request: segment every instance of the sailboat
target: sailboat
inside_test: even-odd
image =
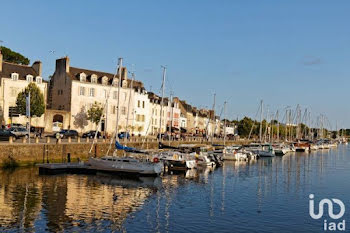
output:
[[[88,162],[92,169],[99,171],[113,173],[142,176],[157,176],[161,174],[163,167],[163,163],[156,157],[153,158],[153,161],[149,161],[148,159],[143,160],[134,158],[130,156],[119,157],[115,156],[117,150],[122,150],[129,153],[145,153],[141,151],[134,148],[123,146],[117,141],[118,135],[119,111],[120,89],[121,81],[118,85],[117,115],[115,135],[115,148],[114,152],[112,156],[109,155],[99,158],[95,158],[91,157]],[[121,76],[122,66],[122,58],[119,58],[119,80]],[[111,138],[111,145],[113,141],[114,137]],[[109,149],[107,153],[108,154]]]
[[[259,157],[274,157],[275,155],[275,153],[273,148],[270,144],[266,145],[269,147],[268,148],[267,150],[265,145],[264,147],[262,144],[260,144],[260,147],[257,153]],[[262,126],[263,108],[263,100],[261,100],[261,104],[260,111],[261,109],[260,116],[260,126],[259,133],[260,143],[263,143],[262,142]],[[266,120],[266,128],[267,127],[267,122]],[[265,132],[265,133],[267,132],[267,128],[266,129]]]

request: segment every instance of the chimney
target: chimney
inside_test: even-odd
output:
[[[0,49],[0,72],[2,72],[2,69],[3,57],[1,50],[1,46]]]
[[[70,69],[69,61],[69,57],[65,56],[67,57],[61,58],[56,60],[56,68],[55,72],[62,73],[60,72],[65,73],[69,73],[69,67]]]
[[[32,67],[41,78],[42,75],[42,62],[40,61],[35,61],[32,66]]]
[[[121,76],[121,80],[127,80],[127,68],[126,67],[122,67],[122,71],[121,74],[122,72]]]

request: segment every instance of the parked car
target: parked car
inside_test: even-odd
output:
[[[163,134],[157,134],[157,138],[158,140],[160,136],[162,138],[160,139],[166,140],[170,140],[170,135],[166,133],[161,133]]]
[[[0,129],[0,140],[3,141],[8,141],[10,137],[13,137],[14,141],[16,138],[16,136],[11,132],[5,129]]]
[[[85,132],[82,136],[82,138],[94,138],[96,133],[96,132],[95,130],[91,130],[87,132]],[[97,138],[101,138],[101,136],[102,136],[100,132],[98,130],[97,134]]]
[[[28,135],[28,130],[26,128],[20,127],[12,127],[7,130],[12,133],[14,136],[15,134],[16,139],[23,137],[24,137],[28,138],[29,134]]]
[[[125,138],[125,136],[128,140],[130,138],[130,134],[127,132],[121,132],[118,134],[118,138],[121,139]]]
[[[23,128],[25,128],[25,126],[21,124],[17,123],[14,123],[7,125],[7,129],[12,128],[18,127]]]
[[[63,138],[67,138],[69,137],[74,138],[78,137],[78,132],[75,130],[68,130],[64,129],[56,133],[50,134],[52,135],[47,135],[47,137],[50,137],[57,138],[57,133],[59,136],[59,137],[63,139]]]

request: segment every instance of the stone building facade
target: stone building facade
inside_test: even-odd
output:
[[[47,100],[48,87],[47,83],[42,77],[42,63],[39,61],[34,62],[31,66],[16,64],[3,61],[3,56],[0,50],[0,117],[2,125],[8,125],[12,123],[16,123],[24,125],[28,122],[28,118],[24,115],[10,114],[10,109],[16,106],[17,95],[27,87],[29,83],[34,82],[38,86],[44,97],[45,104]],[[32,126],[36,127],[45,128],[45,114],[39,117],[32,117],[31,122]]]
[[[135,89],[143,89],[143,83],[137,81],[133,81],[133,87],[131,90],[131,81],[128,77],[127,69],[123,67],[120,72],[116,75],[110,73],[78,68],[70,66],[70,61],[67,57],[56,60],[56,66],[55,71],[50,81],[49,109],[62,110],[70,112],[69,129],[75,129],[79,132],[85,132],[89,130],[94,130],[98,127],[87,119],[87,112],[95,102],[104,108],[104,116],[102,121],[100,130],[108,134],[112,134],[115,132],[117,119],[117,111],[119,111],[119,132],[128,130],[130,131],[135,113],[134,108],[134,97]],[[117,108],[118,104],[119,97],[119,109]],[[117,92],[119,88],[120,93]]]

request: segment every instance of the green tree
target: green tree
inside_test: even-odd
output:
[[[248,137],[252,127],[254,123],[254,121],[248,117],[244,117],[243,119],[238,122],[238,127],[237,125],[238,133],[240,136],[241,137]]]
[[[12,49],[6,48],[8,47],[1,46],[0,49],[3,56],[4,61],[5,61],[18,64],[27,65],[30,63],[30,60],[26,57],[21,54],[11,50]]]
[[[44,97],[41,91],[38,86],[34,83],[30,83],[23,91],[18,94],[16,102],[17,107],[20,114],[25,115],[26,113],[26,97],[30,92],[30,113],[31,117],[41,117],[45,112],[45,106]]]
[[[103,116],[103,112],[104,110],[100,103],[95,102],[92,106],[88,111],[88,120],[89,120],[97,125],[100,121],[102,116]]]

